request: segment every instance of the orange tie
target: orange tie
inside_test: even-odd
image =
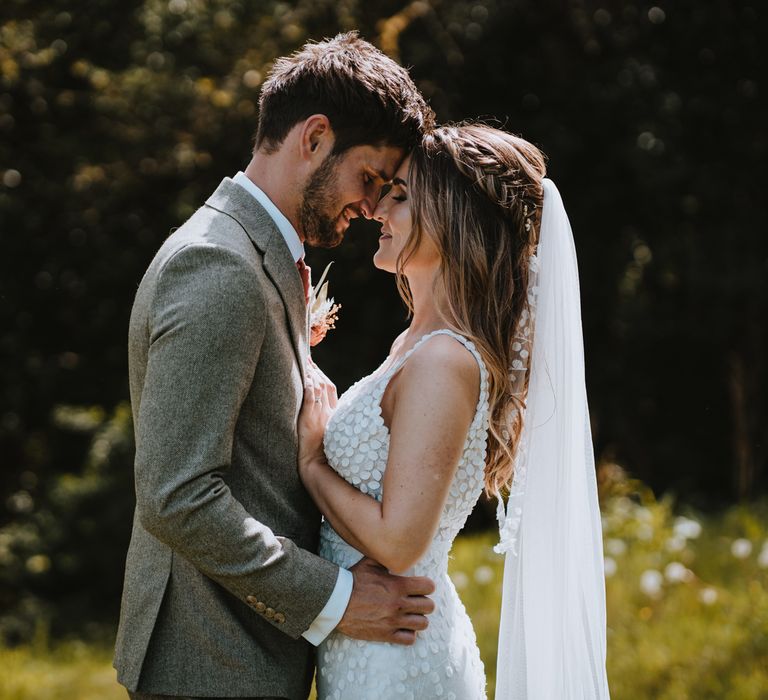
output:
[[[302,256],[296,263],[297,268],[303,284],[305,295],[305,303],[309,304],[310,290],[310,280],[311,268],[304,263],[304,259]]]

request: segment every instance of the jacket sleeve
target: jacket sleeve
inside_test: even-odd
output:
[[[251,386],[265,331],[265,307],[263,294],[254,269],[242,255],[219,246],[194,244],[177,251],[160,270],[149,316],[149,349],[136,429],[137,447],[135,465],[138,515],[145,529],[288,635],[297,639],[310,625],[330,597],[338,576],[337,566],[295,545],[291,540],[275,536],[269,528],[252,517],[230,491],[224,477],[230,467],[235,429],[240,409]]]

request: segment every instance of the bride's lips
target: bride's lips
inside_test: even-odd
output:
[[[387,240],[392,238],[392,235],[386,232],[382,231],[380,235],[379,240]]]

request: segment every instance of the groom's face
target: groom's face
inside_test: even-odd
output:
[[[299,214],[300,225],[307,243],[314,246],[333,247],[341,243],[351,220],[360,216],[371,218],[381,193],[382,187],[391,181],[397,168],[405,155],[402,149],[390,146],[361,145],[353,147],[342,153],[328,155],[310,177],[304,188]]]

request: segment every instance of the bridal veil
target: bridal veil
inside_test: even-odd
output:
[[[558,190],[550,180],[544,179],[544,197],[540,234],[529,293],[535,311],[528,394],[512,484],[506,510],[500,500],[499,516],[502,536],[497,551],[506,553],[495,700],[608,700],[609,694],[606,671],[606,624],[602,537],[586,390],[578,272],[571,227]]]

